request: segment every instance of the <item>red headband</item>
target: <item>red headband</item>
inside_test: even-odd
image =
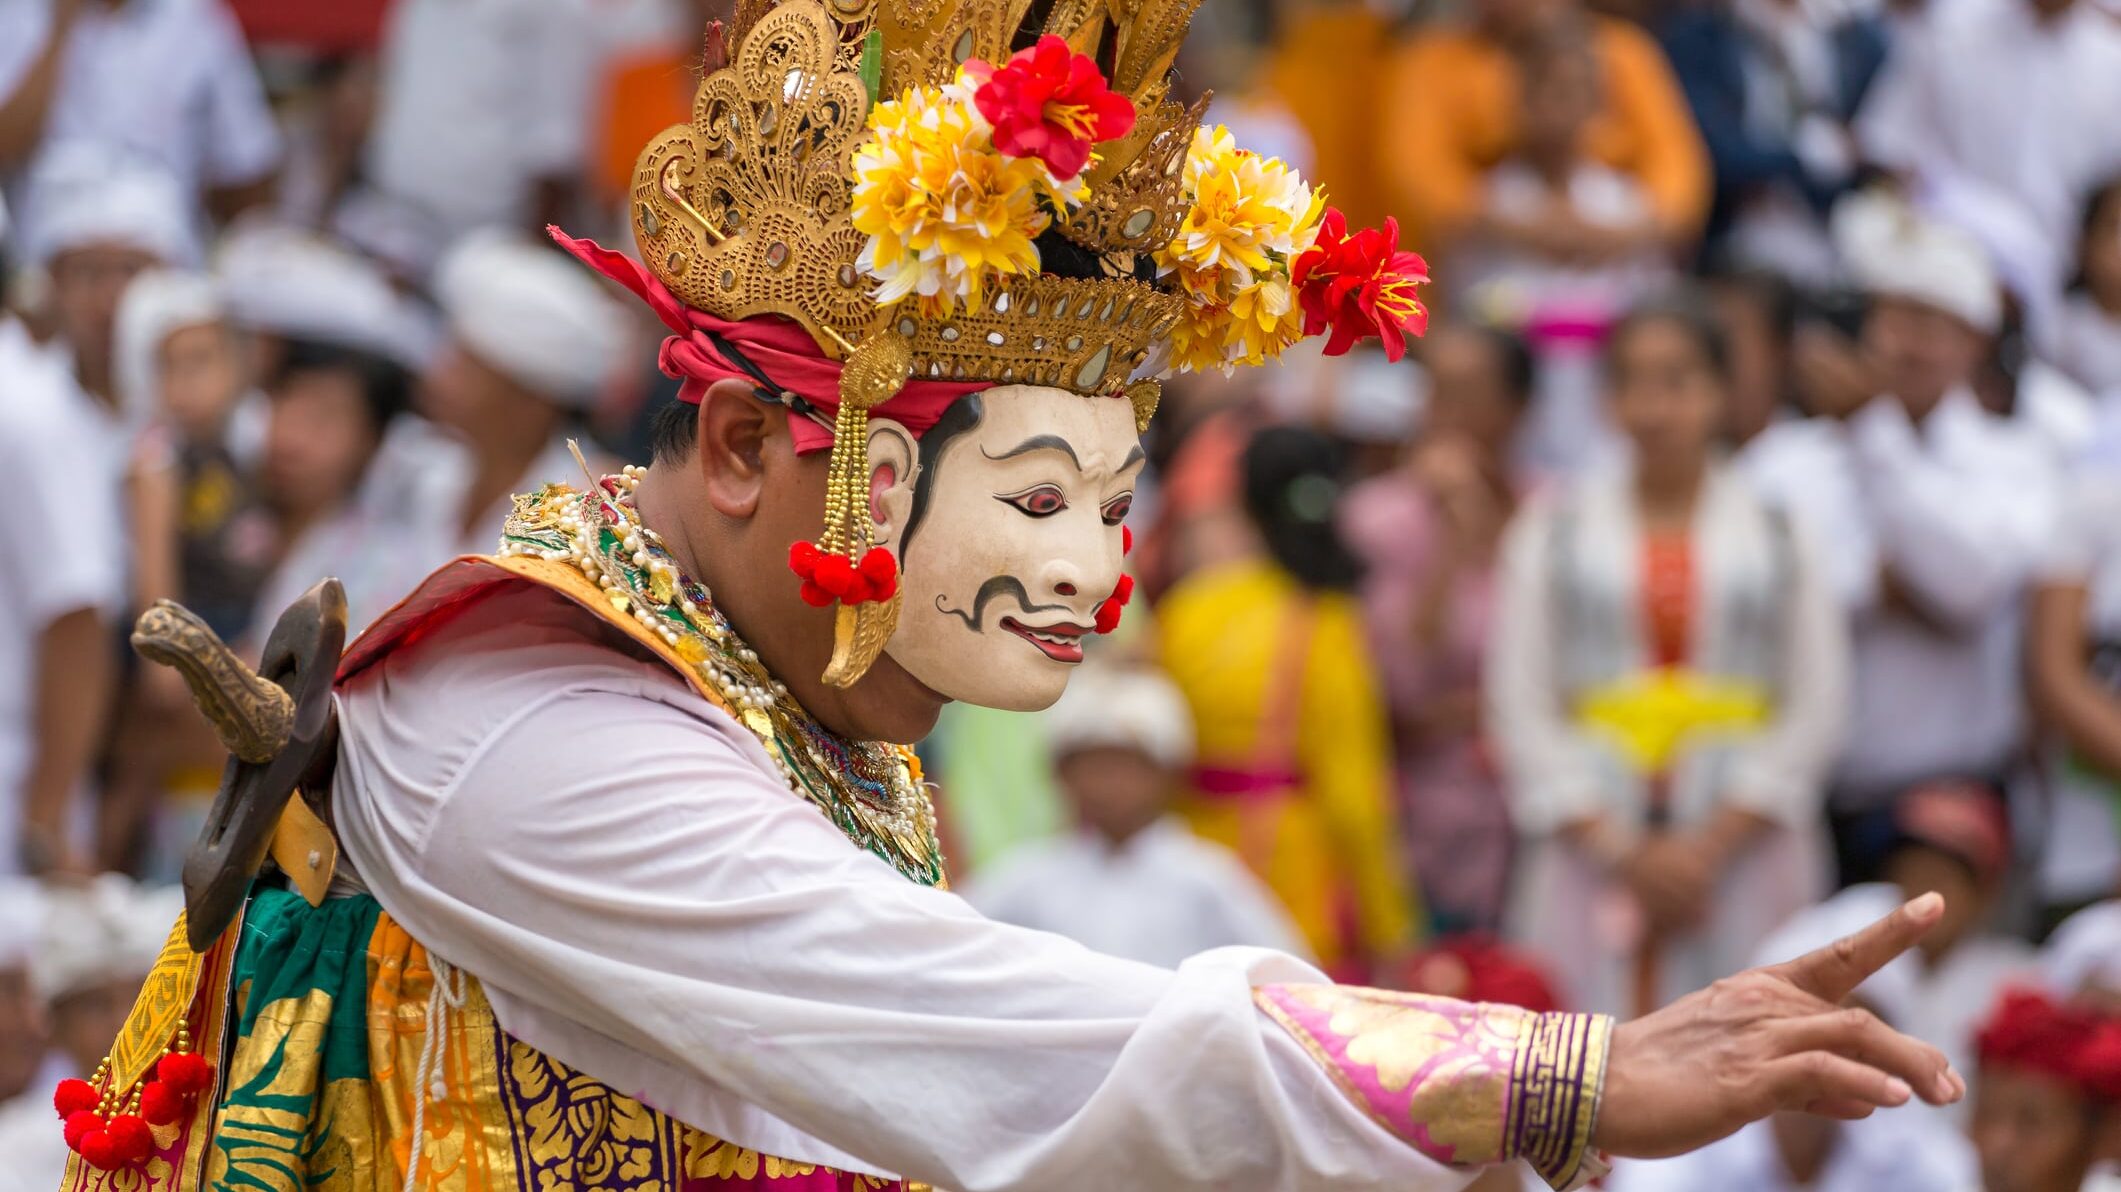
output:
[[[662,343],[657,364],[665,375],[684,381],[678,398],[696,405],[712,383],[730,378],[756,383],[759,379],[727,357],[714,340],[723,339],[777,386],[800,396],[826,416],[826,426],[808,417],[790,416],[790,426],[796,450],[805,454],[829,448],[834,440],[829,421],[837,409],[841,364],[822,355],[813,337],[796,322],[773,316],[729,322],[685,305],[660,280],[629,257],[550,227],[547,231],[559,245],[599,273],[627,288],[647,304],[673,334]],[[959,396],[993,387],[994,382],[914,380],[871,412],[902,424],[917,438],[926,432]]]
[[[2085,1009],[2059,1004],[2039,991],[2019,988],[2006,991],[1977,1035],[1978,1052],[1983,1062],[2033,1069],[2073,1085],[2088,1099],[2121,1103],[2121,1022]]]

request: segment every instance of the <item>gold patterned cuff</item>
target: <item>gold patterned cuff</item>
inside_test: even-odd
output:
[[[1603,1091],[1613,1020],[1605,1015],[1550,1013],[1535,1016],[1514,1059],[1504,1144],[1507,1154],[1523,1158],[1555,1189],[1573,1186],[1587,1161],[1595,1158],[1591,1145]]]
[[[1429,1157],[1452,1167],[1471,1168],[1524,1157],[1554,1188],[1565,1188],[1603,1169],[1591,1148],[1613,1021],[1601,1015],[1541,1014],[1507,1006],[1469,1003],[1433,996],[1333,985],[1268,985],[1253,991],[1257,1006],[1293,1036],[1344,1093],[1378,1123]]]

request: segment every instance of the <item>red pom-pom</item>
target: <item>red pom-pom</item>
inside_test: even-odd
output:
[[[91,1133],[102,1130],[106,1121],[98,1114],[92,1111],[82,1111],[71,1115],[66,1121],[63,1128],[63,1135],[68,1148],[78,1152],[85,1137]]]
[[[121,1165],[135,1164],[146,1160],[154,1149],[153,1134],[148,1122],[135,1114],[120,1114],[111,1118],[105,1128],[105,1133],[111,1140],[114,1152]]]
[[[1116,599],[1107,599],[1098,606],[1095,616],[1095,631],[1100,634],[1109,634],[1118,626],[1122,618],[1124,606]]]
[[[1134,544],[1134,537],[1130,527],[1122,525],[1123,537],[1123,555],[1131,554]]]
[[[871,580],[871,599],[877,602],[885,602],[891,600],[898,590],[898,579],[895,573],[882,581]]]
[[[1117,585],[1112,598],[1116,600],[1123,606],[1131,602],[1131,597],[1135,587],[1135,580],[1132,575],[1123,573],[1119,578]]]
[[[858,569],[862,575],[874,585],[879,585],[896,579],[898,569],[895,557],[887,550],[881,547],[871,547],[861,559]]]
[[[853,585],[856,573],[853,562],[844,556],[836,554],[823,554],[818,561],[813,578],[817,584],[838,597],[844,597]]]
[[[53,1103],[59,1118],[64,1121],[81,1112],[92,1111],[99,1107],[101,1099],[94,1087],[85,1080],[71,1078],[60,1081],[54,1092]]]
[[[792,572],[805,579],[814,578],[816,566],[823,552],[811,541],[797,541],[791,546],[789,554],[789,566]]]
[[[160,1126],[172,1125],[184,1112],[186,1098],[160,1080],[148,1082],[142,1089],[140,1099],[140,1115],[150,1124]]]
[[[848,587],[841,595],[842,603],[849,605],[857,605],[870,602],[876,599],[874,586],[866,576],[857,569],[850,572],[850,579]]]
[[[98,1129],[88,1133],[81,1138],[77,1149],[84,1162],[89,1166],[100,1171],[112,1171],[124,1165],[124,1161],[116,1141],[106,1129]]]
[[[828,607],[834,603],[835,596],[811,579],[804,579],[801,585],[800,591],[801,599],[810,606],[820,608]]]
[[[206,1092],[213,1081],[213,1067],[199,1056],[187,1053],[174,1053],[164,1056],[158,1063],[157,1074],[161,1081],[169,1085],[173,1092],[184,1095]]]

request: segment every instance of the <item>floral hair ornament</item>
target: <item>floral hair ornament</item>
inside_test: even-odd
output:
[[[887,415],[918,435],[953,395],[993,386],[1030,385],[1131,402],[1140,429],[1157,407],[1162,369],[1230,368],[1272,359],[1316,322],[1294,268],[1321,237],[1324,199],[1282,162],[1240,149],[1226,130],[1198,128],[1205,105],[1173,98],[1171,67],[1199,0],[1128,0],[1048,5],[1030,0],[741,0],[728,33],[711,31],[690,119],[653,137],[637,159],[629,203],[638,264],[585,242],[562,242],[648,303],[672,330],[660,361],[694,399],[714,380],[741,375],[789,411],[799,450],[832,444],[824,533],[788,553],[803,600],[839,609],[829,682],[853,684],[892,636],[898,605],[896,562],[871,539],[867,419]],[[1355,297],[1319,306],[1337,352],[1368,331],[1390,331],[1388,353],[1420,329],[1405,307],[1420,274],[1397,250],[1373,261],[1325,260],[1302,276],[1348,277]],[[1100,619],[1114,622],[1129,593],[1116,590]]]

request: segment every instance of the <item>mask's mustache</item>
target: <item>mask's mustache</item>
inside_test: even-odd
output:
[[[985,611],[991,600],[1006,593],[1012,595],[1025,613],[1056,611],[1066,613],[1073,611],[1064,604],[1035,605],[1030,602],[1028,592],[1022,582],[1013,576],[1001,575],[992,578],[982,584],[976,595],[974,605],[970,613],[948,607],[942,594],[936,595],[935,606],[940,612],[957,617],[975,632],[981,632]]]

